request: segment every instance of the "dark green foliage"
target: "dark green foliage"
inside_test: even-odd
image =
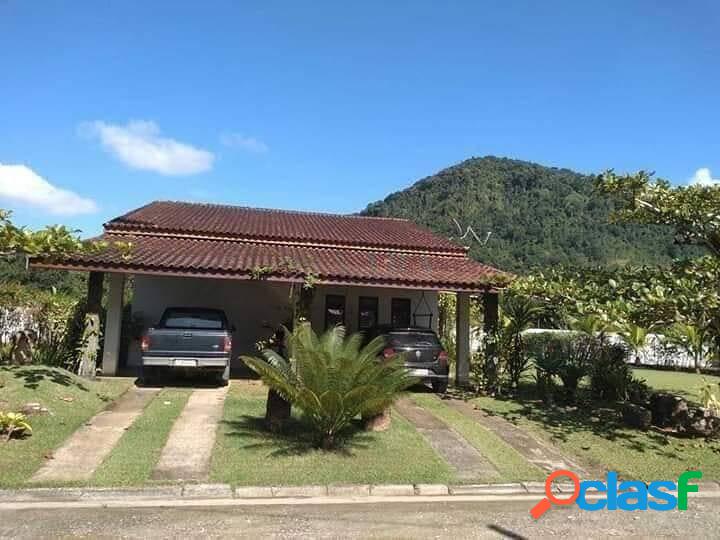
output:
[[[561,378],[566,397],[573,402],[576,398],[579,382],[589,371],[591,366],[600,355],[601,347],[598,340],[582,333],[576,332],[545,332],[534,334],[530,334],[524,337],[529,356],[533,358],[536,369],[536,380],[538,384],[538,390],[545,400],[549,401],[554,391],[553,377]]]
[[[590,369],[591,391],[596,399],[614,401],[627,399],[629,386],[633,379],[631,367],[626,362],[629,353],[625,346],[618,344],[605,344],[601,353],[592,364]]]
[[[352,421],[360,416],[369,417],[385,410],[397,397],[400,392],[415,383],[417,379],[410,377],[399,357],[386,361],[379,361],[379,355],[384,346],[384,340],[380,336],[362,348],[362,334],[358,333],[346,338],[344,328],[340,326],[334,327],[318,337],[308,324],[300,324],[287,337],[288,360],[269,348],[263,351],[264,359],[242,356],[243,361],[254,371],[259,374],[264,382],[284,399],[302,411],[318,445],[325,449],[335,448],[352,433]]]
[[[542,312],[540,308],[533,298],[513,295],[508,295],[503,298],[502,309],[502,315],[503,327],[501,332],[500,353],[505,362],[505,367],[511,388],[517,389],[523,373],[527,370],[530,360],[524,345],[522,332],[533,325],[538,319]]]
[[[365,215],[409,218],[447,237],[461,237],[452,218],[456,218],[464,229],[470,225],[481,238],[492,232],[486,247],[466,240],[472,257],[505,270],[525,272],[534,267],[548,267],[558,265],[589,265],[664,264],[680,254],[682,249],[674,244],[671,230],[665,227],[610,224],[608,218],[613,208],[612,200],[594,191],[593,178],[565,169],[551,168],[528,162],[487,156],[483,158],[472,158],[419,181],[409,188],[369,205],[364,211]]]
[[[0,283],[16,283],[24,286],[28,289],[50,291],[53,287],[59,293],[77,298],[84,296],[86,289],[86,274],[59,270],[26,269],[24,258],[0,258]]]

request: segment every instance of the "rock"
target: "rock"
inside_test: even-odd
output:
[[[385,431],[390,428],[391,422],[391,413],[389,407],[379,414],[371,417],[364,417],[363,420],[365,424],[365,430],[368,431],[378,432]]]
[[[268,392],[265,420],[267,426],[270,431],[275,432],[280,431],[289,419],[291,415],[291,404],[281,397],[278,393],[271,389]]]
[[[650,405],[652,420],[652,424],[659,427],[669,427],[678,428],[687,424],[689,416],[688,406],[686,401],[681,397],[665,393],[656,393],[651,398]]]
[[[652,417],[651,411],[646,408],[636,404],[631,403],[627,403],[623,406],[622,413],[623,422],[627,425],[634,428],[640,429],[644,431],[650,428]]]
[[[45,414],[49,412],[47,408],[42,406],[40,403],[35,402],[27,403],[21,407],[19,412],[28,416],[39,414]]]
[[[709,409],[699,408],[692,411],[684,430],[687,435],[698,437],[711,437],[716,435],[720,435],[720,418],[714,416]]]

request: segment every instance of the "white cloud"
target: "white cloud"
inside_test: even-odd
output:
[[[59,188],[53,185],[25,165],[8,165],[0,163],[0,198],[17,203],[22,203],[36,207],[58,215],[73,215],[97,212],[98,208],[93,200],[83,197],[71,191]]]
[[[125,164],[132,168],[154,171],[161,174],[173,176],[190,175],[206,171],[212,168],[214,157],[212,153],[175,140],[170,138],[162,137],[159,126],[154,121],[129,121],[126,125],[114,125],[99,121],[87,123],[81,126],[81,132],[99,138],[104,148]]]
[[[262,141],[254,137],[245,136],[238,133],[221,134],[220,140],[223,145],[248,151],[254,153],[265,153],[269,151],[268,145]]]
[[[699,168],[695,173],[693,177],[689,181],[689,185],[696,185],[705,186],[720,185],[720,179],[712,177],[711,172],[709,168]]]

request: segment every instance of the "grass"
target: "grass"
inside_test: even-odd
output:
[[[500,416],[551,441],[567,453],[577,456],[579,460],[603,469],[616,471],[625,478],[648,481],[675,478],[684,470],[697,469],[703,471],[705,480],[720,480],[720,441],[706,441],[702,439],[685,439],[673,437],[653,431],[644,432],[626,427],[622,424],[618,407],[614,405],[603,406],[588,401],[576,406],[545,405],[533,395],[534,388],[526,385],[521,388],[520,396],[513,398],[500,398],[480,397],[473,399],[473,403],[486,412]],[[644,369],[636,371],[636,375],[647,380],[648,384],[656,389],[673,390],[697,400],[696,387],[700,380],[700,376],[684,373],[654,371]]]
[[[655,390],[673,393],[683,396],[687,400],[696,402],[699,401],[699,393],[700,389],[703,385],[703,379],[714,386],[716,394],[720,391],[718,385],[720,382],[720,377],[711,375],[699,375],[694,373],[638,368],[633,369],[633,375],[638,378],[645,380],[649,386]]]
[[[191,393],[191,389],[164,389],[149,403],[141,415],[124,434],[110,454],[95,472],[91,481],[91,485],[110,486],[124,486],[139,485],[147,482],[159,458],[174,422],[182,411]]]
[[[33,432],[31,436],[6,442],[0,440],[0,487],[18,487],[28,480],[42,464],[45,456],[53,451],[71,434],[91,417],[104,408],[130,387],[133,379],[121,378],[87,381],[63,369],[40,366],[2,366],[0,370],[0,411],[17,411],[28,403],[39,403],[48,409],[50,413],[33,415],[29,419]]]
[[[492,432],[461,413],[449,407],[433,395],[417,393],[411,395],[411,399],[447,424],[461,435],[496,467],[499,473],[497,478],[486,479],[490,482],[509,482],[539,480],[544,480],[546,475],[538,468],[531,464],[513,448]]]
[[[315,449],[303,438],[304,426],[296,418],[284,434],[271,434],[263,428],[266,391],[261,386],[233,385],[227,396],[224,413],[212,459],[211,480],[239,485],[288,485],[369,483],[373,484],[394,483],[446,483],[455,481],[453,472],[411,425],[397,414],[393,415],[391,429],[381,433],[358,433],[344,449],[332,452]]]

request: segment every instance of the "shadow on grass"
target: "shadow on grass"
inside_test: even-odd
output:
[[[628,449],[638,452],[650,452],[660,456],[675,458],[681,457],[671,446],[667,435],[651,431],[638,431],[623,425],[620,406],[614,403],[597,403],[587,393],[581,392],[577,402],[573,404],[546,404],[528,387],[521,387],[515,396],[495,396],[494,399],[513,406],[510,410],[500,411],[481,406],[477,407],[490,416],[498,416],[522,428],[518,421],[523,418],[538,423],[553,439],[566,443],[572,435],[590,434],[621,445]],[[588,438],[588,448],[593,442]]]
[[[40,366],[10,366],[5,368],[16,377],[22,380],[25,387],[29,389],[36,390],[42,381],[46,380],[52,383],[64,386],[73,386],[83,391],[89,391],[88,387],[83,384],[76,378],[61,370]]]
[[[266,426],[264,418],[256,416],[244,415],[237,420],[225,420],[221,423],[228,427],[224,436],[238,439],[240,449],[266,449],[269,456],[300,456],[311,452],[320,451],[317,442],[312,436],[311,430],[305,421],[294,417],[288,421],[281,432],[271,432]],[[328,452],[352,457],[354,450],[367,448],[372,440],[373,434],[362,429],[362,424],[358,421],[352,424],[340,437],[337,448]]]

